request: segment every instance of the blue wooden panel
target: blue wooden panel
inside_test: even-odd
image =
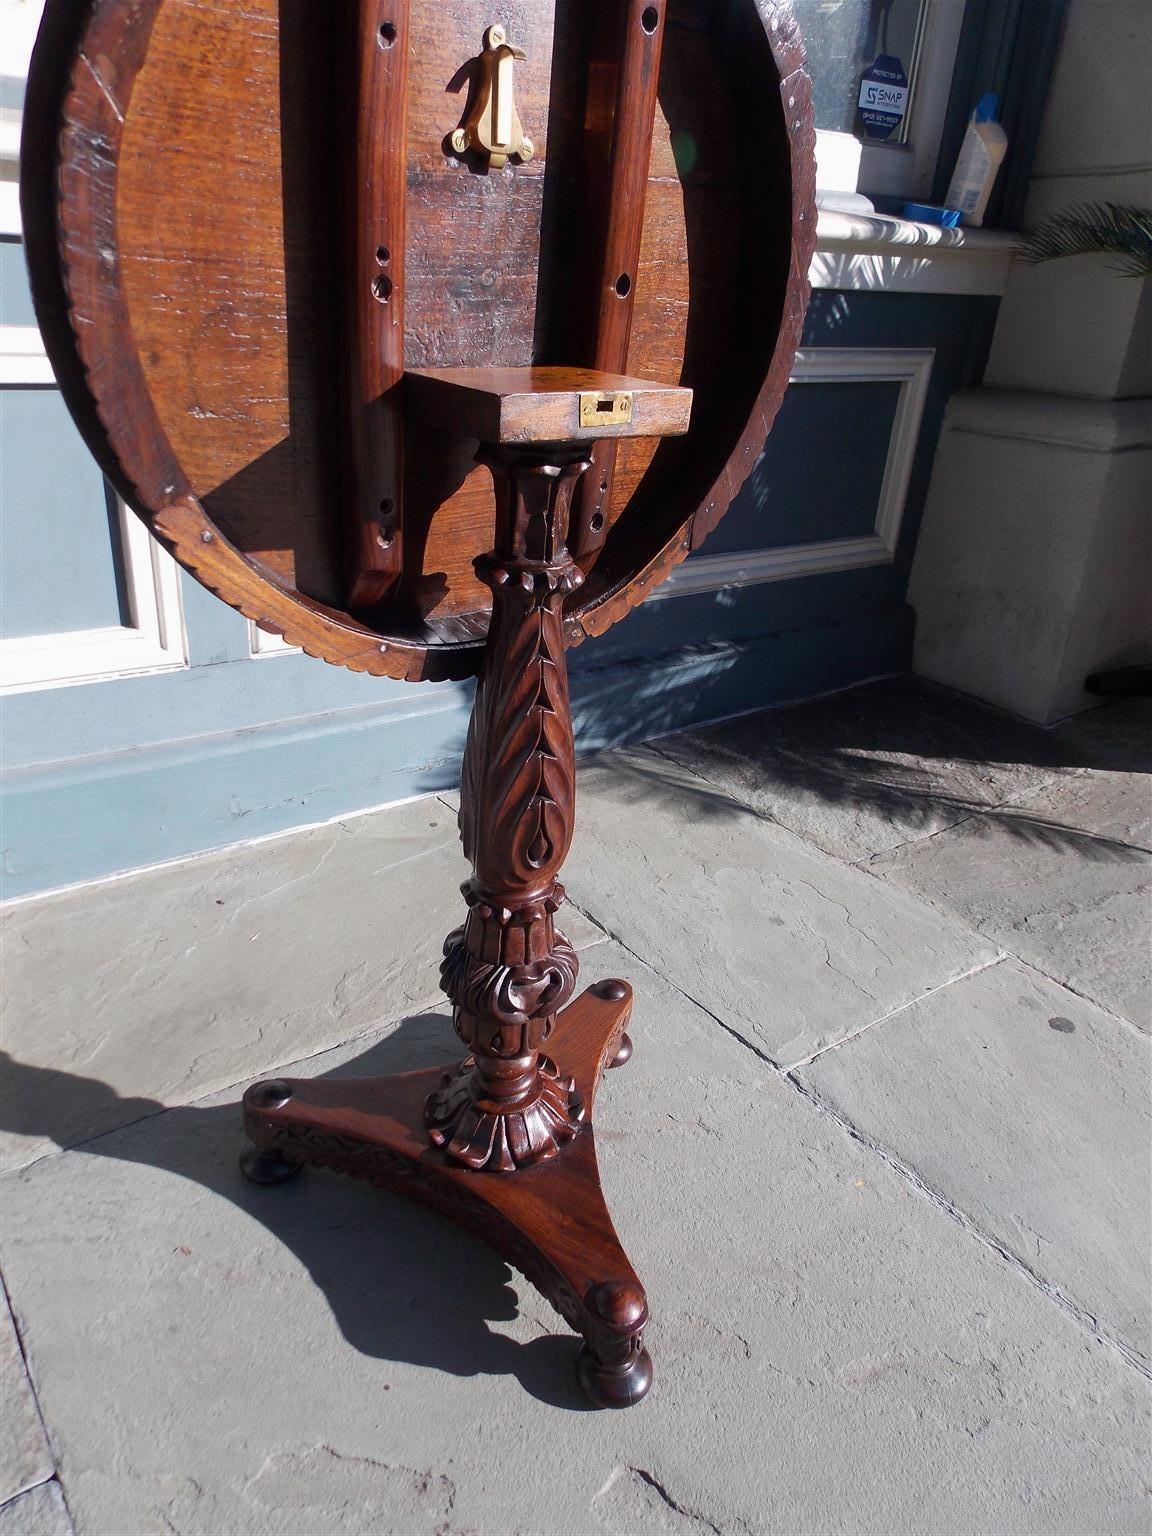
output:
[[[0,324],[15,326],[32,326],[36,324],[22,243],[13,239],[0,239]]]
[[[944,410],[951,395],[958,389],[972,387],[980,380],[989,350],[999,302],[995,297],[954,295],[861,293],[817,289],[812,294],[804,326],[804,347],[934,348],[935,352],[895,560],[896,571],[906,584],[916,544]],[[822,606],[818,586],[824,578],[812,579],[816,608]],[[813,451],[822,451],[824,445],[814,445]]]
[[[129,622],[124,599],[119,529],[115,506],[101,474],[84,445],[57,389],[11,386],[0,389],[0,506],[3,510],[3,560],[0,564],[0,634],[9,637],[120,625]]]
[[[892,429],[900,393],[899,382],[798,382],[790,386],[763,454],[725,518],[707,542],[708,555],[863,535],[873,532]]]
[[[902,607],[906,584],[891,567],[877,566],[822,575],[659,599],[646,603],[605,635],[568,653],[571,672],[584,673],[627,662],[643,669],[652,657],[661,657],[702,644],[739,644],[764,632],[802,631],[809,625],[859,619],[880,612],[889,612]],[[797,652],[798,677],[804,677],[803,651]]]

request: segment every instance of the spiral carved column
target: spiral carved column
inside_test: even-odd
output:
[[[556,877],[570,845],[573,824],[575,763],[562,625],[564,599],[584,579],[566,544],[571,495],[590,462],[573,446],[537,445],[530,449],[485,446],[477,457],[493,472],[497,504],[496,547],[475,566],[494,594],[490,631],[464,757],[459,825],[473,874],[462,888],[468,908],[466,922],[447,937],[440,983],[453,1004],[454,1026],[471,1054],[427,1101],[430,1140],[463,1166],[507,1172],[554,1156],[579,1128],[585,1109],[571,1079],[562,1077],[544,1051],[558,1012],[573,994],[578,968],[577,956],[554,922],[564,893]]]

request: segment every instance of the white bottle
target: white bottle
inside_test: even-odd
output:
[[[988,94],[981,97],[967,128],[945,201],[947,207],[961,210],[964,225],[981,226],[996,176],[1007,150],[1007,136],[995,116],[998,105],[996,94]]]

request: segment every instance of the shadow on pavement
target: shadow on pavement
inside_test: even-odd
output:
[[[1152,711],[1142,700],[1114,704],[1044,729],[927,682],[907,676],[860,686],[832,697],[762,711],[682,734],[679,747],[675,736],[624,754],[608,754],[600,760],[608,784],[625,802],[661,801],[698,820],[770,817],[774,795],[783,807],[796,797],[875,815],[913,835],[974,817],[971,829],[1099,862],[1140,861],[1146,853],[1121,840],[1035,813],[1012,801],[1080,769],[1152,774]],[[755,806],[742,796],[752,791]]]
[[[92,1078],[26,1065],[0,1052],[4,1091],[0,1101],[0,1130],[68,1143],[68,1126],[116,1111],[121,1127],[70,1149],[156,1168],[196,1182],[254,1218],[294,1253],[323,1293],[348,1343],[367,1356],[432,1368],[455,1376],[512,1375],[533,1398],[572,1411],[591,1410],[573,1377],[579,1340],[572,1334],[543,1336],[523,1345],[488,1326],[517,1317],[518,1303],[509,1266],[469,1235],[392,1193],[338,1174],[309,1168],[287,1186],[255,1187],[240,1174],[237,1159],[245,1144],[240,1104],[169,1107],[151,1098],[122,1099],[110,1085]],[[427,1015],[404,1019],[393,1033],[321,1078],[380,1075],[428,1064]],[[413,1035],[419,1036],[418,1060],[412,1060]],[[269,1330],[279,1326],[275,1315],[268,1316]],[[537,1294],[523,1281],[524,1294]]]

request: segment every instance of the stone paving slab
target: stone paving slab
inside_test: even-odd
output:
[[[51,1147],[35,1128],[43,1121],[68,1145],[149,1112],[152,1100],[187,1101],[239,1078],[358,1035],[436,1000],[443,937],[464,915],[458,887],[467,874],[453,816],[435,796],[338,824],[10,907],[0,917],[4,962],[3,1038],[7,1052],[42,1075],[26,1079],[21,1121],[0,1142],[6,1167],[25,1163]],[[56,1094],[52,1073],[76,1073],[108,1085],[108,1093],[87,1095],[70,1124],[65,1117],[79,1102]],[[568,935],[579,949],[604,935],[575,910],[565,913]]]
[[[872,861],[868,869],[888,882],[924,898],[1063,984],[1147,1030],[1152,1027],[1152,949],[1149,944],[1152,903],[1152,857],[1148,855],[1150,782],[1144,774],[1094,772],[1052,785],[1018,806],[1009,806]]]
[[[1073,716],[1052,728],[1050,736],[1063,753],[1075,755],[1068,758],[1085,766],[1108,770],[1152,774],[1152,698],[1133,698],[1115,700]]]
[[[1152,1293],[1152,1084],[1149,1043],[1127,1025],[1014,961],[1005,961],[933,995],[796,1072],[800,1081],[868,1139],[894,1155],[1134,1355],[1149,1360],[1149,1298]]]
[[[74,1536],[74,1531],[59,1484],[53,1481],[41,1484],[0,1507],[0,1536]]]
[[[648,754],[628,750],[609,753],[584,765],[579,775],[577,831],[563,874],[570,896],[630,948],[777,1064],[792,1064],[873,1022],[891,1010],[997,956],[997,946],[911,898],[830,857],[788,830],[768,822],[731,797],[712,789],[686,770]]]
[[[52,1457],[6,1299],[0,1290],[0,1506],[32,1486],[51,1477],[54,1470]]]
[[[1071,840],[1074,850],[1090,858],[1097,843],[1102,845],[1104,852],[1114,851],[1117,844],[1145,852],[1152,850],[1152,780],[1143,772],[1090,771],[1054,786],[1018,805],[1014,802],[1000,809],[1005,818],[1017,809],[1021,814],[1052,821],[1060,831],[1085,833],[1078,846],[1074,835]]]
[[[650,1292],[656,1385],[644,1404],[621,1415],[585,1411],[570,1376],[574,1345],[548,1307],[484,1248],[427,1213],[367,1185],[316,1172],[283,1189],[253,1189],[236,1174],[237,1103],[185,1105],[4,1177],[6,1271],[79,1536],[128,1536],[172,1529],[184,1536],[388,1536],[570,1536],[851,1531],[869,1536],[1066,1532],[1143,1533],[1148,1383],[1038,1288],[652,972],[607,943],[589,952],[584,979],[624,972],[636,983],[635,1058],[608,1080],[597,1110],[603,1175],[617,1225]],[[381,1072],[408,1064],[427,1019],[362,1045],[361,1068]]]
[[[934,833],[984,809],[1043,786],[1083,761],[1084,748],[1053,740],[1047,732],[914,677],[900,677],[853,689],[843,694],[751,715],[659,740],[651,749],[688,767],[717,787],[843,860],[858,860]]]

